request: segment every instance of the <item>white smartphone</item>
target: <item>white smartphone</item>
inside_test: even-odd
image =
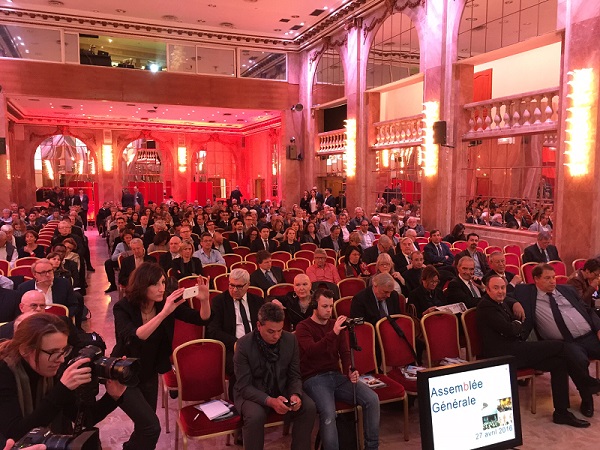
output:
[[[191,286],[193,287],[185,288],[185,289],[183,293],[183,299],[187,299],[196,297],[198,295],[199,291],[198,286]]]

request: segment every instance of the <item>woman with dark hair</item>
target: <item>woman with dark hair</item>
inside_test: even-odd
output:
[[[309,221],[304,228],[304,232],[302,236],[302,243],[313,243],[319,246],[320,240],[317,234],[316,223]]]
[[[45,253],[45,249],[37,244],[38,237],[38,233],[32,230],[27,230],[24,234],[25,245],[17,249],[18,253],[18,258],[28,257],[32,257],[43,258]]]
[[[115,320],[116,344],[111,356],[119,357],[123,356],[139,358],[141,366],[140,375],[140,383],[134,387],[128,387],[124,395],[121,407],[134,422],[134,430],[128,442],[124,444],[123,449],[154,449],[161,432],[160,424],[155,412],[158,398],[158,374],[171,370],[170,356],[172,351],[171,344],[173,337],[175,319],[198,325],[207,325],[211,315],[208,286],[200,276],[198,280],[200,311],[191,308],[182,297],[184,288],[174,290],[170,295],[166,296],[166,276],[160,265],[144,261],[130,276],[125,298],[116,303],[113,310]]]
[[[133,212],[130,219],[129,218],[129,222],[135,225],[139,225],[140,223],[140,219],[139,221],[140,216],[139,212]]]
[[[203,274],[202,268],[202,264],[199,258],[192,256],[194,249],[193,242],[189,240],[182,240],[179,252],[182,257],[178,258],[172,259],[171,266],[172,272],[170,274],[179,280],[180,279],[189,276],[197,276]]]
[[[465,228],[464,224],[460,223],[457,223],[453,228],[450,234],[446,235],[443,239],[443,240],[452,244],[457,241],[465,241],[467,240],[464,232]]]
[[[246,233],[246,237],[243,240],[241,245],[246,247],[251,248],[252,243],[257,239],[259,235],[259,231],[258,228],[253,226],[248,229]]]
[[[398,244],[399,242],[399,238],[396,234],[396,229],[393,225],[389,224],[385,227],[384,232],[384,234],[389,237],[392,241],[394,249]]]
[[[64,320],[52,314],[44,313],[34,313],[24,318],[16,327],[13,339],[0,343],[0,409],[2,416],[0,423],[0,436],[18,440],[35,427],[50,427],[53,433],[68,434],[72,431],[70,425],[63,419],[74,420],[77,414],[75,389],[92,381],[91,368],[87,365],[91,359],[83,358],[66,367],[61,376],[56,377],[60,367],[68,358],[72,348],[68,343],[69,329]],[[126,387],[113,380],[107,380],[106,385],[107,393],[88,410],[87,425],[93,425],[103,419],[118,406],[118,403]]]
[[[283,220],[279,219],[275,219],[272,223],[272,229],[269,234],[269,239],[272,239],[277,241],[281,243],[284,239],[284,235]]]
[[[291,227],[286,229],[283,235],[284,238],[277,251],[282,251],[289,252],[293,257],[296,252],[300,250],[300,245],[296,238],[296,231]]]
[[[345,258],[345,274],[347,278],[358,277],[369,277],[370,273],[368,269],[366,264],[362,260],[362,250],[360,246],[348,246],[344,254]]]
[[[167,251],[169,250],[168,246],[168,242],[172,236],[168,231],[164,230],[158,232],[155,236],[153,242],[148,247],[148,253],[156,251]]]
[[[438,305],[439,306],[445,305],[446,303],[442,290],[438,288],[440,280],[439,273],[435,267],[431,265],[423,267],[420,286],[409,293],[408,301],[415,306],[417,317],[420,319],[424,315],[434,311]]]
[[[304,209],[308,214],[311,211],[309,210],[310,206],[309,204],[310,196],[308,190],[304,190],[304,194],[299,203],[300,208]]]

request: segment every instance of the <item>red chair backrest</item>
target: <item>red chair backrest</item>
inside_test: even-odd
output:
[[[248,261],[241,261],[243,262],[239,262],[232,264],[231,269],[232,270],[239,268],[247,270],[250,274],[255,271],[257,267],[256,263]]]
[[[274,259],[272,259],[272,265],[273,267],[277,267],[283,270],[284,269],[286,268],[286,262],[280,260]]]
[[[381,319],[377,324],[376,328],[379,345],[382,350],[382,367],[402,367],[414,362],[415,359],[411,351],[408,343],[397,334],[392,326],[387,319]],[[413,351],[415,348],[415,340],[414,323],[412,318],[408,316],[399,314],[390,316],[396,323],[404,333],[408,342],[412,345]]]
[[[285,269],[281,272],[283,273],[284,281],[287,283],[293,283],[294,279],[297,275],[304,274],[304,272],[302,269],[294,268],[287,268],[289,269]]]
[[[535,268],[536,267],[538,263],[532,262],[530,263],[526,263],[521,266],[521,272],[523,276],[525,283],[529,284],[534,282],[533,276],[532,274],[533,268]]]
[[[337,255],[338,256],[335,250],[329,248],[325,248],[327,249],[324,249],[328,257],[333,257],[331,258],[337,259]]]
[[[566,276],[567,274],[566,266],[562,261],[554,260],[555,261],[550,261],[549,264],[555,269],[555,273],[557,276],[560,275]]]
[[[294,256],[294,258],[304,258],[308,260],[312,263],[314,259],[314,253],[313,251],[305,250],[301,250],[297,252],[296,252]]]
[[[230,269],[232,264],[243,261],[243,257],[240,255],[233,253],[229,254],[224,254],[223,257],[226,263],[226,268]]]
[[[161,255],[167,253],[167,251],[158,250],[156,251],[155,251],[148,253],[148,257],[149,256],[153,257],[156,261],[157,262],[159,262],[160,258]]]
[[[195,286],[198,284],[198,276],[189,276],[183,278],[179,280],[178,284],[179,288],[187,288]]]
[[[336,318],[341,315],[350,316],[350,313],[352,297],[348,296],[349,297],[344,297],[334,302],[334,314]]]
[[[270,296],[278,297],[282,297],[289,293],[294,291],[294,287],[293,284],[284,283],[280,283],[270,287],[268,290],[267,295]]]
[[[460,250],[462,249],[452,247],[451,249],[450,247],[450,252],[455,256],[463,251],[464,250]]]
[[[565,275],[556,275],[555,279],[557,284],[567,284],[568,281],[568,277]]]
[[[31,266],[34,262],[38,260],[40,258],[34,257],[22,257],[24,258],[20,258],[15,261],[15,267],[27,266]]]
[[[215,289],[218,291],[224,292],[228,290],[229,281],[229,276],[230,275],[226,274],[225,275],[221,275],[217,277],[214,279]]]
[[[399,302],[401,313],[402,314],[406,314],[406,310],[407,300],[405,296],[401,294],[399,294]]]
[[[203,326],[192,324],[182,321],[178,319],[175,319],[174,324],[174,330],[172,344],[172,348],[173,350],[184,343],[198,339],[203,339],[205,330]]]
[[[196,340],[184,344],[176,348],[173,354],[181,401],[205,401],[223,395],[225,391],[224,373],[225,359],[225,347],[221,342],[212,340]]]
[[[573,261],[572,264],[574,271],[580,270],[584,268],[583,267],[585,263],[586,260],[584,259],[577,259]]]
[[[367,269],[368,269],[370,274],[373,275],[375,275],[377,271],[377,263],[375,262],[367,265]]]
[[[316,244],[308,242],[309,243],[302,243],[300,246],[301,250],[305,250],[312,251],[316,250],[318,247]]]
[[[458,320],[454,314],[439,312],[435,312],[426,315],[421,319],[421,323],[427,346],[429,359],[433,365],[436,364],[445,357],[455,358],[460,356],[460,350],[458,328]]]
[[[484,251],[484,252],[486,255],[490,255],[492,253],[497,251],[502,252],[503,250],[503,249],[497,246],[488,246]]]
[[[521,247],[519,245],[513,244],[508,245],[504,246],[504,253],[508,254],[509,253],[519,255],[521,255],[522,251]]]
[[[484,251],[489,245],[488,241],[484,240],[479,240],[478,243],[478,247]]]
[[[288,252],[284,251],[276,251],[271,254],[272,261],[273,260],[278,260],[284,262],[284,263],[292,259],[292,255]]]
[[[10,276],[22,276],[29,277],[33,278],[33,273],[31,267],[32,266],[23,266],[19,267],[15,267],[10,270]]]
[[[366,282],[361,278],[347,278],[342,280],[338,283],[338,287],[340,291],[340,296],[342,297],[349,296],[353,296],[362,290],[366,288]]]
[[[257,260],[256,252],[255,252],[247,254],[244,258],[244,261],[251,262],[256,264]]]
[[[247,292],[258,296],[262,298],[264,298],[264,292],[261,288],[254,286],[249,286]]]
[[[48,313],[55,315],[68,317],[68,310],[65,306],[61,305],[51,304],[53,305],[46,306],[45,312]]]
[[[469,360],[476,360],[482,353],[482,348],[481,339],[476,324],[476,308],[470,308],[461,315],[461,319],[466,340],[467,346],[467,355]]]
[[[458,240],[457,242],[456,240],[452,246],[453,247],[459,249],[462,251],[466,249],[468,245],[468,244],[466,241],[462,240]]]
[[[250,252],[250,248],[243,246],[239,246],[233,249],[233,253],[242,256],[243,259],[247,254],[251,253]]]
[[[375,332],[373,327],[370,323],[366,322],[363,324],[355,326],[357,341],[361,347],[361,351],[354,352],[355,366],[360,374],[369,373],[377,370],[375,351]],[[348,336],[349,336],[349,333],[344,333]]]
[[[520,266],[521,264],[521,259],[520,255],[515,254],[511,253],[507,253],[503,256],[505,256],[506,264],[509,265]]]
[[[311,265],[311,263],[308,259],[304,258],[299,258],[297,257],[287,262],[287,268],[290,269],[299,269],[305,272],[307,268]]]
[[[419,250],[422,252],[424,248],[427,244],[426,242],[418,242]]]
[[[227,273],[227,268],[225,265],[219,264],[207,264],[202,267],[203,276],[208,277],[212,280],[213,280],[219,275],[221,275]]]

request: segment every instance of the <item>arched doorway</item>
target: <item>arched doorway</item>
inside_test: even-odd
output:
[[[160,203],[171,195],[172,185],[171,181],[166,179],[167,168],[165,163],[168,159],[161,154],[160,143],[152,139],[140,138],[130,142],[124,149],[121,156],[121,172],[123,175],[123,180],[122,185],[128,188],[132,192],[136,185],[144,198],[146,205],[149,201]]]

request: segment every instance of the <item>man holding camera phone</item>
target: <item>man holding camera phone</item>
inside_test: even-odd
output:
[[[344,330],[349,319],[341,314],[336,320],[332,320],[333,308],[333,292],[326,289],[318,289],[313,295],[313,316],[297,324],[296,333],[300,349],[300,364],[304,390],[315,402],[320,419],[320,432],[324,450],[339,450],[339,445],[336,424],[335,400],[353,404],[353,390],[356,389],[356,401],[364,409],[364,428],[365,450],[376,450],[379,445],[379,427],[380,413],[378,396],[368,387],[362,383],[358,383],[359,375],[357,370],[352,371],[349,345]],[[343,373],[340,372],[339,359],[342,363]]]

